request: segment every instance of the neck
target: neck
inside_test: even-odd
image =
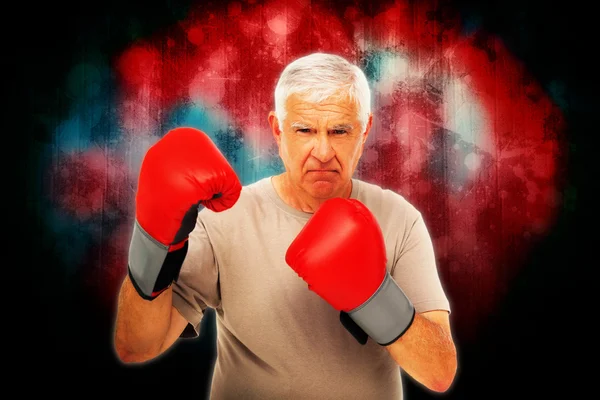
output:
[[[289,179],[287,172],[273,177],[273,184],[276,192],[283,201],[288,205],[298,210],[309,213],[314,213],[327,198],[314,198],[302,188],[294,185]],[[349,198],[352,190],[352,183],[350,180],[341,191],[340,195],[335,194],[331,197]]]

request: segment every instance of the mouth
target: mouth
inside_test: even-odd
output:
[[[328,181],[332,181],[336,179],[339,175],[338,171],[332,170],[309,170],[306,175],[309,180],[314,181],[322,181],[320,180]]]

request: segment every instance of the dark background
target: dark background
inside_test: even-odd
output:
[[[8,104],[5,158],[8,162],[7,197],[12,200],[14,192],[26,194],[25,198],[6,210],[8,220],[16,223],[5,244],[6,287],[11,288],[5,298],[7,332],[16,339],[5,342],[5,351],[14,358],[8,368],[26,381],[23,388],[44,394],[76,394],[79,383],[86,383],[85,395],[128,392],[147,397],[147,390],[167,389],[176,397],[193,395],[203,398],[210,380],[214,355],[214,317],[210,312],[203,322],[206,332],[201,339],[183,342],[155,363],[142,367],[122,367],[115,360],[111,347],[112,316],[96,304],[97,299],[76,285],[65,284],[59,271],[62,267],[48,234],[40,234],[40,222],[31,205],[36,202],[37,162],[36,143],[49,140],[47,131],[34,117],[43,112],[60,116],[68,106],[57,99],[57,86],[74,59],[89,46],[99,46],[97,30],[110,20],[110,36],[103,38],[102,51],[117,52],[130,44],[130,24],[135,23],[141,36],[185,16],[186,2],[152,0],[141,3],[107,1],[76,5],[71,3],[15,4],[13,12],[4,16],[5,65],[17,68],[5,76],[6,87],[16,93],[5,98]],[[474,344],[458,344],[460,369],[453,388],[444,395],[429,393],[406,378],[406,395],[411,400],[441,397],[449,399],[540,398],[560,396],[575,398],[596,387],[586,364],[596,365],[592,356],[593,343],[587,342],[596,313],[584,296],[583,283],[588,283],[598,261],[588,257],[578,221],[582,212],[581,198],[584,188],[594,180],[588,177],[584,149],[591,149],[590,137],[597,135],[596,113],[597,77],[595,15],[581,4],[506,0],[484,2],[453,1],[464,15],[502,38],[514,54],[526,63],[530,72],[543,84],[557,79],[564,82],[563,109],[568,125],[570,203],[565,206],[553,231],[533,252],[499,311]]]

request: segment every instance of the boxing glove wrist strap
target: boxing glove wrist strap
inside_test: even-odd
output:
[[[128,263],[128,271],[130,279],[138,293],[142,297],[148,300],[152,300],[155,298],[173,283],[178,278],[181,267],[187,253],[188,244],[186,239],[184,245],[175,250],[169,251],[169,247],[153,239],[139,224],[136,219],[130,244]]]
[[[415,313],[414,307],[402,290],[392,278],[388,272],[386,272],[385,278],[376,292],[363,304],[355,309],[348,312],[348,315],[375,341],[381,345],[386,346],[394,342],[403,335],[413,322]]]

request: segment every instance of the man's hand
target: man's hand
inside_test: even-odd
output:
[[[347,313],[352,320],[374,340],[381,345],[390,345],[400,338],[413,322],[415,311],[412,304],[386,270],[386,250],[381,230],[374,216],[362,203],[354,199],[333,198],[324,202],[307,223],[288,249],[285,260],[307,284],[309,288],[338,310]]]
[[[233,206],[240,196],[241,184],[233,169],[215,145],[206,134],[196,129],[183,127],[171,130],[147,151],[141,166],[136,199],[136,220],[130,246],[129,257],[129,276],[139,295],[148,300],[153,300],[176,280],[187,252],[187,240],[195,225],[199,206],[204,206],[216,212],[220,212]]]

